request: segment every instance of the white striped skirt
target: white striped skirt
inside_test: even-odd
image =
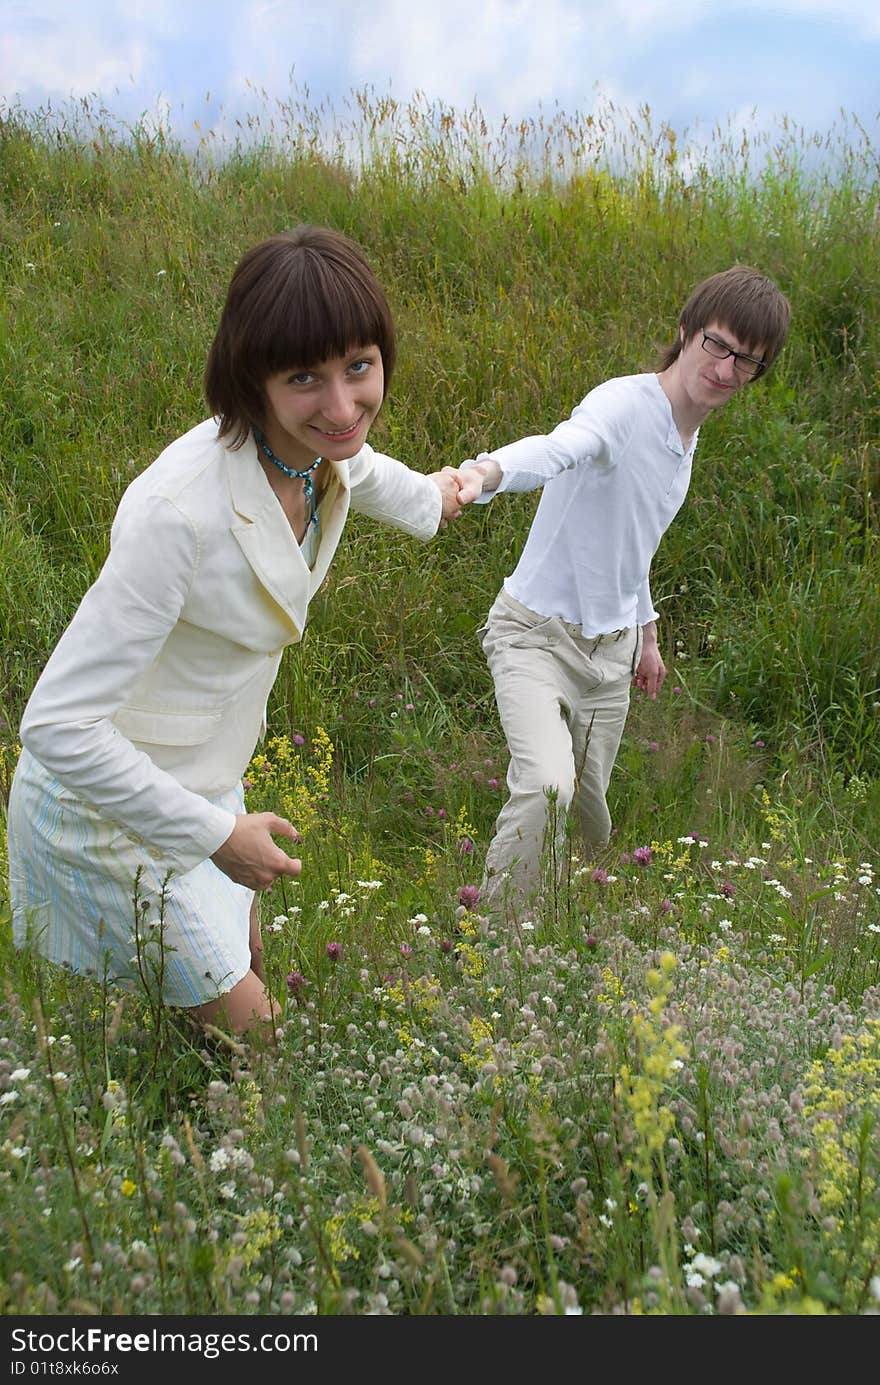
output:
[[[229,991],[250,969],[250,914],[254,891],[233,882],[208,859],[187,872],[170,874],[157,851],[79,800],[23,748],[15,773],[8,808],[8,840],[10,893],[16,946],[30,945],[53,963],[127,988],[148,987],[168,1005],[188,1007],[204,1004]],[[238,815],[245,811],[241,784],[210,801]]]

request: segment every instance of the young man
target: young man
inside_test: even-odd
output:
[[[500,493],[544,489],[523,552],[512,574],[508,576],[479,634],[494,682],[497,706],[509,748],[508,799],[499,816],[486,859],[481,905],[519,913],[540,886],[542,853],[550,814],[559,846],[570,807],[588,847],[602,847],[612,828],[605,795],[627,717],[631,683],[654,700],[666,678],[649,583],[650,565],[662,537],[686,497],[700,425],[744,386],[764,374],[783,347],[790,320],[790,304],[774,283],[751,267],[735,266],[698,284],[681,312],[677,338],[664,357],[660,371],[614,378],[598,386],[549,435],[527,437],[464,463],[460,502],[485,502]]]

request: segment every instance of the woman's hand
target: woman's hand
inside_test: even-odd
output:
[[[299,876],[302,866],[301,860],[289,857],[273,840],[273,835],[282,836],[298,842],[299,836],[289,821],[271,812],[238,815],[232,833],[211,857],[217,867],[234,881],[256,891],[268,890],[279,876]]]
[[[444,466],[440,471],[429,474],[429,479],[439,488],[442,499],[442,509],[440,527],[444,528],[451,519],[457,518],[461,515],[463,504],[468,502],[462,499],[462,495],[466,488],[467,472],[450,466]],[[473,498],[468,494],[468,499]]]

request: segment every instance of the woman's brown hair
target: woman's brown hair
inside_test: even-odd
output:
[[[385,293],[358,244],[331,228],[304,225],[261,241],[242,256],[234,272],[205,368],[204,389],[208,405],[219,422],[219,437],[230,439],[231,447],[241,447],[254,423],[262,424],[265,407],[264,384],[272,374],[294,367],[308,368],[352,350],[377,345],[383,359],[385,391],[392,375],[396,352],[394,324]]]

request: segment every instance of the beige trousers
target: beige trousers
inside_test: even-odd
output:
[[[511,757],[507,775],[509,797],[497,819],[494,836],[487,852],[480,904],[493,909],[507,903],[515,914],[540,890],[544,847],[555,842],[557,866],[561,866],[567,814],[571,808],[586,845],[596,848],[607,843],[612,826],[605,797],[629,709],[631,681],[641,653],[641,629],[637,626],[592,638],[584,637],[579,626],[536,614],[501,590],[478,634],[494,681],[496,703]]]

